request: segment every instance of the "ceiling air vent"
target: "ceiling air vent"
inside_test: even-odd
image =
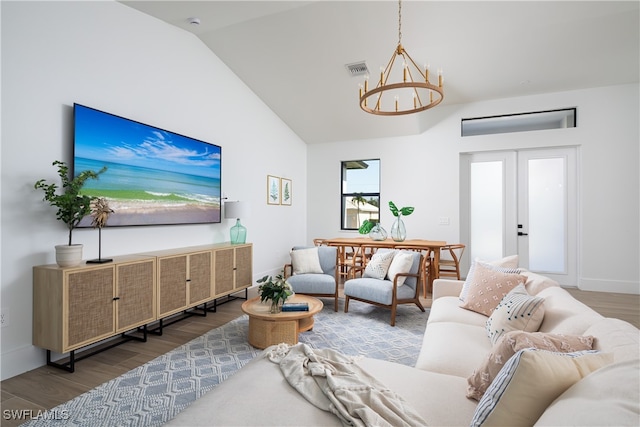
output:
[[[369,72],[366,62],[363,61],[359,62],[345,65],[351,76],[358,76],[365,75],[369,74]]]

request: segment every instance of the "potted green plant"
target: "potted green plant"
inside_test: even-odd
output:
[[[266,276],[256,281],[261,284],[258,289],[261,301],[261,302],[268,301],[271,303],[270,313],[276,313],[280,312],[283,302],[294,293],[292,287],[284,278],[282,274],[280,274],[274,279],[270,276]]]
[[[390,233],[391,237],[394,241],[401,242],[406,239],[406,229],[403,221],[402,220],[402,215],[407,216],[414,212],[414,207],[405,207],[398,209],[394,203],[391,200],[389,203],[389,207],[392,213],[396,218],[396,219],[392,225]]]
[[[106,171],[106,166],[97,172],[85,170],[72,179],[69,176],[69,168],[65,162],[56,160],[51,164],[58,167],[58,174],[62,184],[62,188],[55,183],[48,183],[45,179],[41,179],[34,184],[34,188],[44,190],[44,201],[57,208],[56,218],[64,223],[69,230],[68,239],[68,245],[56,245],[56,260],[60,266],[65,267],[81,264],[82,256],[82,245],[72,245],[72,233],[82,219],[91,212],[91,196],[79,194],[87,179],[97,179],[100,174]]]

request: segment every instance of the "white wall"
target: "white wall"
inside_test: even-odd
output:
[[[67,232],[63,224],[55,220],[55,210],[42,201],[42,194],[32,188],[39,178],[57,180],[57,174],[51,163],[57,159],[72,161],[72,104],[76,102],[182,134],[221,145],[223,149],[222,181],[224,194],[233,199],[251,202],[251,216],[242,220],[248,230],[248,240],[254,243],[254,278],[278,272],[288,258],[288,248],[306,241],[306,145],[193,35],[116,2],[1,2],[2,35],[1,260],[1,308],[10,321],[1,330],[2,380],[45,364],[45,352],[31,345],[32,265],[55,263],[53,246],[65,242]],[[105,229],[102,234],[102,255],[107,256],[226,241],[233,221],[223,220],[222,224]],[[266,174],[293,179],[293,205],[289,207],[266,205]],[[83,229],[74,231],[74,242],[84,244],[84,259],[97,258],[98,238],[96,229]]]
[[[630,293],[639,293],[640,226],[639,183],[639,86],[635,84],[499,100],[474,104],[439,107],[423,114],[433,124],[419,136],[341,142],[309,146],[308,163],[308,233],[310,237],[331,237],[358,233],[340,231],[340,160],[381,158],[381,223],[389,230],[394,218],[386,207],[390,199],[400,206],[415,206],[415,213],[404,218],[409,238],[422,238],[460,242],[459,193],[459,153],[483,151],[543,147],[580,146],[579,199],[579,280],[577,284],[580,289]],[[577,128],[470,137],[462,138],[460,134],[460,118],[556,109],[577,106]],[[439,225],[439,217],[450,217],[450,226]]]
[[[414,205],[417,211],[406,219],[409,236],[459,241],[459,152],[572,145],[581,146],[580,287],[591,289],[639,293],[639,182],[638,85],[612,87],[438,108],[425,114],[431,124],[422,135],[306,146],[239,79],[194,36],[115,2],[1,2],[2,36],[1,247],[1,304],[3,313],[9,314],[9,325],[0,329],[2,380],[44,364],[44,351],[31,345],[31,266],[54,262],[53,246],[66,240],[66,228],[54,220],[54,211],[41,201],[41,195],[32,188],[39,178],[56,179],[53,159],[71,160],[72,104],[76,102],[223,146],[223,191],[228,197],[252,202],[252,216],[243,220],[254,246],[254,278],[277,272],[287,259],[288,247],[315,237],[340,235],[339,202],[341,160],[381,158],[382,204],[392,200],[401,206]],[[224,220],[222,224],[111,229],[104,230],[102,252],[104,256],[225,241],[232,222]],[[578,106],[578,129],[460,138],[460,118],[565,107]],[[293,207],[267,206],[266,201],[266,174],[293,179]],[[97,258],[97,231],[77,230],[73,240],[85,244],[85,258]],[[382,209],[382,222],[389,228],[393,218],[389,211]],[[438,217],[450,217],[450,226],[438,225]]]

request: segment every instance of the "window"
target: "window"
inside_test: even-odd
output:
[[[553,129],[572,128],[576,127],[576,119],[577,111],[576,107],[564,109],[534,112],[518,113],[504,115],[473,118],[463,118],[461,121],[461,135],[464,137],[478,135],[485,135],[505,133]]]
[[[379,221],[380,189],[380,159],[372,159],[370,160],[363,160],[343,161],[341,169],[341,230],[357,230],[365,220],[372,220]]]

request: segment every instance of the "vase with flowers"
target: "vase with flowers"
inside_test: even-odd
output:
[[[271,314],[279,313],[285,300],[294,294],[293,289],[289,283],[285,279],[281,273],[274,278],[268,275],[256,281],[260,284],[258,290],[261,302],[269,301],[271,305],[270,310]]]
[[[396,219],[392,225],[390,233],[392,239],[397,242],[403,242],[406,238],[406,229],[403,221],[402,220],[402,215],[407,216],[414,212],[414,207],[405,207],[398,209],[394,203],[391,200],[389,203],[389,207],[392,213],[396,218]]]

